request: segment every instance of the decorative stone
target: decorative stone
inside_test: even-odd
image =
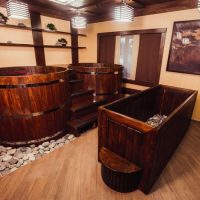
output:
[[[49,147],[51,149],[55,147],[56,143],[54,142],[50,144]]]
[[[38,151],[33,151],[32,154],[35,155],[39,153]]]
[[[11,169],[10,172],[15,172],[13,171],[17,170],[17,167],[15,167]]]
[[[11,156],[7,154],[3,157],[3,161],[5,162],[10,160],[11,158],[12,160],[12,156]]]
[[[37,147],[33,148],[33,151],[38,151],[39,149],[40,148]]]
[[[24,162],[25,161],[29,159],[29,157],[26,153],[23,158]]]
[[[51,140],[50,143],[54,143],[55,141],[56,140]]]
[[[25,147],[21,147],[20,150],[22,152],[26,152],[27,150],[27,148]]]
[[[47,147],[43,149],[46,151],[49,151],[50,149],[51,148]]]
[[[16,149],[11,149],[10,151],[9,149],[7,153],[11,155],[14,155],[16,151]]]
[[[39,145],[39,149],[43,149],[45,148],[41,145]]]
[[[40,149],[39,152],[40,154],[44,154],[44,150],[42,149]]]
[[[34,161],[35,159],[34,155],[33,157],[29,157],[30,162],[31,161]]]
[[[74,135],[69,135],[68,140],[72,140],[70,139],[74,138]]]
[[[21,159],[17,162],[20,163],[24,163],[24,161],[25,160]]]
[[[6,167],[5,163],[1,162],[0,163],[0,172],[5,170],[6,168]]]
[[[49,146],[49,142],[45,142],[41,145],[44,147],[48,147]]]
[[[18,159],[22,159],[24,155],[21,153],[17,153],[13,156]]]
[[[65,139],[63,138],[59,139],[58,139],[56,143],[58,144],[66,142],[65,141]]]
[[[17,169],[18,168],[24,163],[22,162],[18,162],[16,165]]]
[[[10,150],[12,149],[12,147],[8,147],[5,149]]]
[[[35,148],[35,145],[33,144],[29,147],[31,148]]]
[[[10,166],[11,165],[16,165],[14,164],[18,163],[18,160],[13,158],[9,161]]]
[[[28,154],[32,152],[32,149],[28,147],[26,153]]]
[[[70,141],[68,140],[66,140],[65,143],[66,144],[70,143]]]

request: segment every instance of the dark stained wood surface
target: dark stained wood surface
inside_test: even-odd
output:
[[[90,89],[94,90],[97,95],[107,95],[116,93],[121,91],[122,81],[122,72],[123,68],[119,65],[106,64],[100,63],[80,63],[73,65],[69,65],[69,69],[74,70],[77,74],[79,78],[79,79],[83,80],[85,90],[86,89]]]
[[[159,62],[159,57],[161,57],[160,61],[161,59],[162,61],[162,53],[160,56],[160,51],[163,52],[164,47],[163,45],[161,49],[161,44],[162,34],[158,33],[154,33],[156,34],[141,34],[140,36],[140,40],[138,58],[137,63],[136,76],[135,80],[138,81],[150,83],[155,84],[159,84],[161,66],[161,62]]]
[[[197,4],[197,0],[140,0],[133,1],[127,1],[127,3],[135,8],[135,15],[137,16],[146,15],[165,12],[180,10],[185,9],[196,8]],[[82,3],[78,7],[81,11],[82,15],[87,17],[88,22],[90,23],[109,20],[113,20],[113,11],[114,7],[120,4],[122,0],[83,0]],[[31,11],[38,12],[43,15],[69,20],[72,16],[76,15],[76,11],[77,7],[71,6],[70,5],[66,6],[61,5],[51,1],[47,1],[37,0],[33,1],[29,0],[21,0],[24,2],[28,3]],[[1,0],[0,5],[5,6],[6,0]]]
[[[106,167],[119,172],[124,173],[131,173],[136,172],[141,170],[141,168],[139,167],[127,160],[112,152],[108,149],[104,147],[101,148],[99,155],[101,161]]]
[[[102,147],[106,147],[111,151],[141,167],[143,170],[139,185],[139,189],[145,193],[148,193],[164,168],[188,129],[194,106],[197,95],[196,91],[172,87],[166,86],[156,86],[156,87],[149,89],[126,98],[117,101],[99,109],[99,152]],[[156,128],[153,128],[145,123],[147,119],[157,113],[167,115],[166,120],[161,125]]]
[[[0,129],[0,143],[7,145],[22,145],[30,143],[39,143],[45,140],[57,137],[62,134],[66,127],[66,123],[69,116],[69,103],[68,74],[66,68],[46,67],[13,67],[9,68],[0,68],[0,111],[1,109],[0,120],[1,124]]]
[[[35,50],[36,64],[38,66],[46,66],[45,55],[44,49],[43,44],[44,46],[43,40],[43,36],[42,32],[35,31],[33,28],[32,31],[34,45],[40,45],[40,48],[39,46],[35,46]],[[41,26],[41,17],[39,13],[33,12],[32,12],[30,16],[31,16],[31,26],[35,28],[39,29],[43,28]]]
[[[97,51],[97,62],[100,63],[110,64],[114,64],[115,55],[115,51],[116,37],[111,35],[103,36],[98,34],[97,43],[98,48]]]

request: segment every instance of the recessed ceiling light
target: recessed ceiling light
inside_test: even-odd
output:
[[[63,5],[65,5],[70,4],[75,1],[77,0],[49,0]]]
[[[6,7],[7,7],[7,13],[9,18],[24,19],[28,19],[30,18],[29,7],[28,9],[28,4],[18,1],[14,0],[8,0]]]

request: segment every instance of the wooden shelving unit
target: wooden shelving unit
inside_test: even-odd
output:
[[[84,34],[73,34],[69,32],[59,31],[50,31],[45,29],[41,29],[28,27],[23,27],[15,25],[5,24],[0,24],[0,27],[8,28],[17,29],[26,30],[33,31],[31,30],[36,31],[44,32],[52,34],[58,34],[71,35],[75,35],[85,37],[87,36]]]
[[[72,62],[74,62],[74,60],[78,60],[78,49],[86,49],[86,47],[80,46],[82,47],[78,47],[78,37],[88,37],[84,34],[78,34],[77,30],[75,30],[71,29],[71,32],[59,31],[52,31],[45,29],[44,30],[41,26],[41,20],[40,15],[32,13],[31,16],[31,26],[33,27],[25,27],[16,25],[6,24],[0,24],[0,29],[3,28],[15,29],[27,31],[31,31],[33,36],[33,44],[29,44],[11,43],[1,42],[0,44],[0,48],[1,46],[8,47],[33,47],[35,51],[36,60],[36,64],[39,65],[44,66],[46,65],[45,58],[45,54],[44,49],[50,48],[57,49],[71,49],[72,53]],[[43,39],[44,35],[41,33],[58,34],[58,37],[60,37],[59,34],[65,36],[63,35],[67,35],[71,36],[71,46],[64,46],[48,45],[43,44]]]

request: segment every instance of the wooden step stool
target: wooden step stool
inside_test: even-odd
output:
[[[101,171],[102,178],[106,185],[115,190],[119,192],[130,192],[138,188],[138,186],[141,174],[141,168],[127,160],[123,158],[111,151],[104,147],[100,150],[99,158],[102,164]]]

